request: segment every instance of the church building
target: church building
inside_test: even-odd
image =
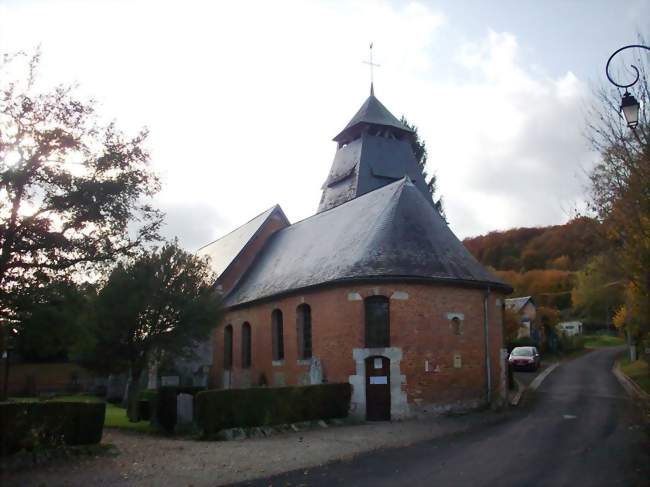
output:
[[[463,246],[437,211],[411,147],[413,133],[376,98],[371,87],[371,95],[337,136],[335,158],[323,185],[317,214],[291,225],[279,205],[274,206],[232,232],[198,250],[209,257],[218,277],[217,286],[224,298],[225,313],[214,334],[210,386],[222,388],[242,388],[256,386],[285,386],[331,382],[349,382],[353,388],[350,414],[361,419],[378,420],[404,418],[420,411],[437,411],[478,406],[495,401],[503,394],[503,302],[511,288],[483,267]]]

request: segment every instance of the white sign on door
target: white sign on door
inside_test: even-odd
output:
[[[382,367],[382,359],[380,358],[375,358],[374,361],[373,365],[374,369],[381,369]]]
[[[370,384],[373,385],[378,385],[387,384],[387,376],[376,376],[372,377],[371,375],[370,380]]]

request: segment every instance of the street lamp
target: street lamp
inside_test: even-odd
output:
[[[632,129],[636,128],[638,124],[640,105],[636,98],[626,90],[622,98],[620,109],[627,123],[628,127]]]
[[[618,83],[611,78],[609,71],[609,67],[612,60],[617,54],[624,50],[634,48],[646,49],[650,51],[650,47],[636,44],[638,45],[628,45],[620,48],[613,53],[608,60],[606,66],[606,76],[611,83],[620,88],[624,88],[625,92],[621,101],[620,110],[626,122],[628,127],[634,130],[638,126],[639,118],[640,105],[636,98],[627,90],[638,82],[640,75],[638,68],[634,65],[631,66],[635,72],[635,78],[631,83],[625,84]]]

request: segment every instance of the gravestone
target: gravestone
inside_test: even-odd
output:
[[[161,386],[179,386],[180,384],[180,380],[179,376],[162,376],[161,379]]]
[[[316,384],[321,384],[323,381],[323,374],[322,363],[320,359],[316,357],[311,359],[309,374],[309,384],[313,385]]]
[[[106,383],[106,397],[109,402],[117,402],[121,401],[124,395],[127,379],[125,374],[121,374],[117,375],[112,374],[108,376]]]
[[[189,394],[181,393],[177,395],[177,424],[187,424],[193,422],[193,396]]]
[[[156,363],[150,362],[148,370],[148,378],[147,389],[158,389],[159,384],[158,377],[158,368]]]

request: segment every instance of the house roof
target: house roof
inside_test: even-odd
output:
[[[396,128],[406,132],[413,132],[407,127],[388,110],[372,93],[369,96],[359,110],[352,118],[346,126],[333,140],[338,141],[345,138],[346,132],[358,125],[363,123],[387,126]]]
[[[210,262],[212,269],[218,276],[222,275],[246,247],[268,219],[273,215],[276,214],[286,221],[287,226],[290,224],[284,213],[279,205],[275,205],[224,236],[200,248],[196,253],[203,256],[206,255],[210,257]]]
[[[505,299],[505,304],[506,308],[510,309],[516,312],[518,312],[530,301],[534,303],[531,296],[521,297],[511,298]]]
[[[254,263],[232,291],[226,296],[225,305],[231,307],[323,284],[354,280],[411,279],[479,286],[488,285],[510,291],[511,287],[486,270],[465,248],[452,232],[437,211],[417,188],[406,177],[278,231],[270,238]]]

